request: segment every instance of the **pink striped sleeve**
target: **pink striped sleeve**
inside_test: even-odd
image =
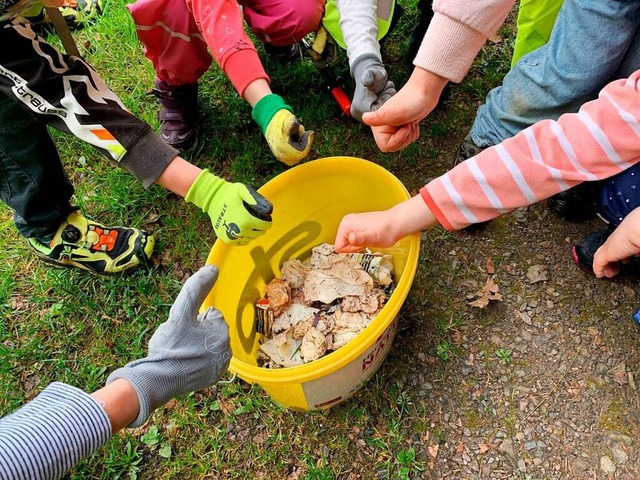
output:
[[[592,181],[610,177],[640,161],[640,69],[628,78],[612,82],[601,91],[598,99],[587,103],[576,113],[563,115],[556,121],[547,120],[539,122],[509,139],[462,163],[446,174],[434,180],[421,189],[421,196],[442,225],[449,230],[456,230],[477,222],[489,220],[505,212],[540,201],[584,181]]]

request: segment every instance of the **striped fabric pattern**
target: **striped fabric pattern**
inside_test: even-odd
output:
[[[640,69],[626,79],[614,81],[604,88],[597,99],[583,105],[579,112],[563,115],[557,121],[547,120],[539,122],[500,144],[485,150],[478,155],[462,163],[444,175],[434,180],[421,189],[421,196],[442,226],[448,230],[458,230],[473,223],[487,221],[505,212],[540,201],[584,181],[592,181],[611,177],[640,161]]]
[[[0,480],[20,480],[59,479],[74,465],[106,443],[111,434],[111,426],[108,416],[99,403],[88,394],[76,388],[56,381],[50,385],[33,400],[12,414],[0,420]]]

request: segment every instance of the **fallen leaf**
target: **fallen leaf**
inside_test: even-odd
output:
[[[457,444],[456,450],[456,454],[460,455],[461,454],[465,451],[464,450],[465,447],[463,442],[459,440]]]
[[[498,301],[503,301],[503,296],[499,293],[499,287],[494,281],[492,276],[488,276],[485,284],[482,289],[475,293],[474,295],[478,297],[477,299],[467,303],[471,306],[478,308],[484,308],[488,305],[491,300]]]
[[[468,302],[469,305],[478,308],[485,308],[489,303],[489,298],[490,292],[486,291],[482,293],[482,294],[479,298],[471,302]]]
[[[439,445],[437,444],[433,444],[435,445],[429,445],[428,448],[428,452],[430,456],[434,459],[436,459],[438,453]]]
[[[480,443],[478,447],[479,453],[482,454],[483,454],[490,450],[491,446],[484,443]]]
[[[488,38],[491,43],[498,44],[503,42],[503,37],[497,34],[496,34]]]
[[[510,275],[517,275],[516,269],[513,266],[509,265],[504,265],[501,267],[503,271],[504,271]]]
[[[487,274],[492,275],[495,273],[495,269],[494,264],[491,258],[489,256],[486,261],[486,268]]]
[[[567,389],[567,391],[568,393],[573,396],[576,397],[581,394],[581,389],[579,388],[571,387]]]
[[[615,372],[614,377],[614,381],[619,384],[623,385],[627,384],[627,377],[626,372],[622,371],[618,371],[620,372]]]

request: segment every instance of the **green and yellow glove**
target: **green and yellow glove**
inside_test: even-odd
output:
[[[252,117],[260,127],[272,152],[277,159],[290,166],[295,165],[308,155],[313,141],[314,131],[306,131],[292,112],[292,108],[285,103],[281,96],[274,94],[270,94],[259,100],[253,108]]]
[[[244,245],[263,234],[271,227],[273,205],[253,188],[240,183],[231,183],[211,173],[205,169],[198,176],[188,191],[185,200],[196,205],[209,215],[216,234],[223,242],[234,245]]]

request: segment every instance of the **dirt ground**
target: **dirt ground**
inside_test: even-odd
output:
[[[602,226],[597,219],[581,224],[566,224],[541,204],[499,218],[479,232],[445,235],[434,231],[423,235],[420,267],[400,327],[396,345],[384,368],[395,368],[405,387],[428,414],[425,432],[413,439],[417,445],[430,446],[420,450],[431,466],[418,478],[487,479],[640,479],[639,429],[640,331],[630,316],[638,308],[636,279],[597,280],[574,266],[569,249],[581,236]],[[487,258],[494,264],[493,278],[504,298],[483,309],[468,306],[468,297],[484,285],[488,275]],[[449,361],[443,361],[437,346],[442,343],[442,333],[452,347]]]

